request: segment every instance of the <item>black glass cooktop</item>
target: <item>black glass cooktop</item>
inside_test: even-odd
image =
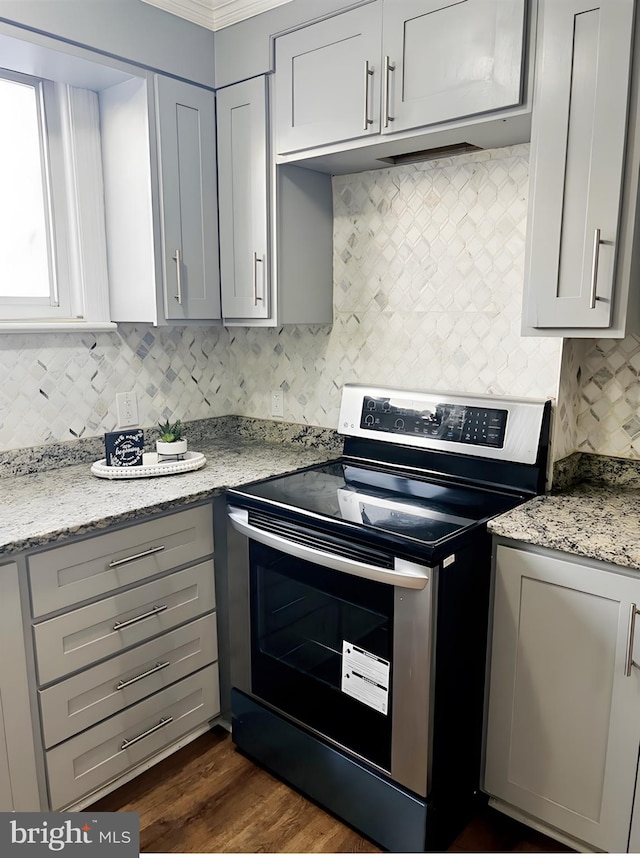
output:
[[[394,472],[361,467],[339,461],[247,485],[231,492],[298,511],[312,513],[331,519],[355,524],[426,543],[437,542],[511,508],[521,499],[511,494],[479,488],[410,477]]]

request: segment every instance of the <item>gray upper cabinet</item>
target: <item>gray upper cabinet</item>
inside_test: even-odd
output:
[[[561,3],[543,0],[540,5],[540,40],[534,97],[523,333],[579,336],[623,336],[629,320],[628,299],[631,260],[630,248],[637,194],[637,142],[627,136],[631,73],[634,0],[565,0]],[[638,98],[633,90],[631,102],[632,118]]]
[[[356,139],[433,126],[468,116],[499,110],[519,104],[523,97],[525,17],[525,0],[460,0],[380,0],[276,38],[276,141],[277,155]]]
[[[380,72],[381,2],[375,2],[303,28],[276,39],[275,116],[277,153],[281,154],[380,133]]]
[[[157,75],[155,79],[160,189],[162,260],[165,316],[167,320],[220,319],[220,307],[217,227],[215,97],[213,92],[187,83]]]
[[[100,93],[100,109],[111,319],[117,322],[145,322],[157,325],[181,323],[209,324],[220,320],[217,213],[215,111],[215,92],[192,84],[133,68],[129,79]]]
[[[389,133],[443,122],[467,116],[519,105],[523,94],[523,44],[525,29],[525,0],[436,0],[384,0],[383,4],[382,133]]]
[[[220,207],[224,214],[220,219],[220,257],[222,304],[222,312],[225,317],[253,319],[269,317],[268,226],[268,186],[266,84],[265,78],[259,77],[222,90],[218,94],[218,113],[219,197]]]
[[[333,218],[331,176],[294,166],[274,166],[269,157],[270,147],[268,114],[269,76],[260,76],[217,91],[217,116],[220,225],[220,256],[222,312],[226,325],[326,324],[332,321],[333,274],[332,263]]]

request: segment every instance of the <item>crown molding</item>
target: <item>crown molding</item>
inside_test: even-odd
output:
[[[141,0],[144,2],[211,30],[218,30],[286,3],[291,0]]]

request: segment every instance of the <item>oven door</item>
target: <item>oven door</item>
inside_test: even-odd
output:
[[[429,740],[432,645],[432,595],[436,570],[394,557],[364,545],[333,537],[312,527],[261,514],[250,517],[248,511],[230,506],[230,561],[231,631],[237,645],[232,647],[232,685],[269,705],[286,717],[368,763],[424,798],[429,788]]]

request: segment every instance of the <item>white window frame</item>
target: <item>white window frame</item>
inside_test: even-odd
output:
[[[44,81],[39,78],[6,70],[0,70],[0,79],[30,87],[34,92],[39,143],[43,193],[43,203],[47,252],[49,295],[41,297],[16,297],[0,296],[0,318],[12,318],[22,315],[29,317],[40,317],[56,311],[60,306],[60,298],[56,258],[56,251],[53,225],[51,169],[45,112]]]
[[[40,112],[49,230],[49,260],[54,289],[54,298],[0,299],[0,331],[59,330],[89,329],[94,330],[111,330],[117,327],[110,319],[99,101],[97,92],[8,70],[0,70],[0,76],[26,82],[36,87]]]

